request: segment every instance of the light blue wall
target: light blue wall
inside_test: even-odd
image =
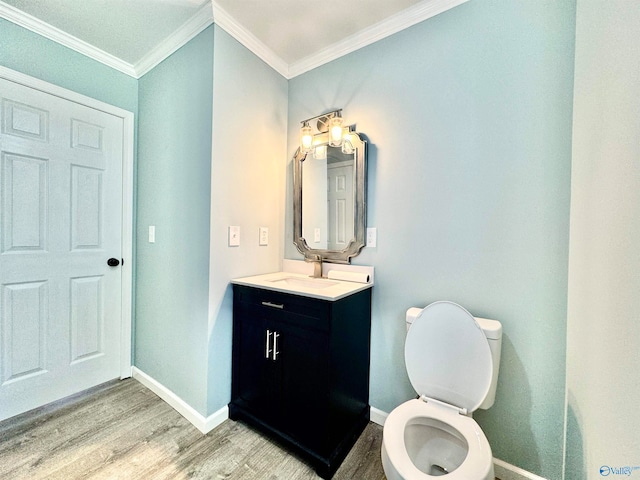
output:
[[[0,64],[12,69],[124,109],[134,113],[137,120],[138,96],[138,81],[103,64],[14,24],[0,17]]]
[[[206,414],[207,330],[209,270],[209,214],[212,124],[213,27],[209,27],[139,80],[139,152],[137,182],[137,272],[135,365],[174,392],[202,414]],[[148,225],[156,225],[156,243],[148,243]]]
[[[496,403],[491,410],[474,414],[489,438],[495,457],[550,479],[561,478],[563,441],[567,279],[575,1],[475,0],[289,81],[289,158],[295,151],[300,120],[340,106],[347,123],[353,122],[370,138],[368,225],[378,228],[378,247],[365,250],[353,263],[376,266],[376,284],[374,288],[371,375],[371,405],[388,412],[415,394],[405,374],[403,353],[405,309],[445,298],[460,303],[477,316],[499,319],[504,324],[503,355]],[[288,206],[286,258],[299,258],[291,241],[291,210]]]
[[[230,280],[238,277],[280,270],[283,249],[284,226],[287,108],[288,81],[216,25],[214,58],[213,141],[211,187],[211,259],[209,283],[210,303],[209,334],[208,411],[210,415],[230,402],[231,365],[232,297]],[[228,247],[228,225],[236,225],[241,227],[241,243],[239,247]],[[269,227],[269,244],[263,247],[258,245],[258,233],[261,226]]]

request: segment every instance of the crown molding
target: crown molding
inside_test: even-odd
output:
[[[470,0],[425,0],[391,17],[298,61],[288,64],[263,43],[228,14],[216,1],[204,5],[196,14],[134,65],[128,63],[59,29],[5,3],[0,0],[0,16],[14,23],[108,66],[137,79],[148,72],[214,22],[271,67],[288,80],[313,69],[455,7]]]
[[[352,52],[364,47],[437,15],[464,3],[470,0],[425,0],[419,3],[338,42],[331,45],[309,56],[290,64],[288,70],[288,78],[290,79]]]
[[[5,3],[0,0],[0,16],[16,24],[51,40],[125,74],[137,79],[149,71],[213,23],[213,17],[211,4],[207,3],[193,16],[134,65],[130,64],[53,26]]]
[[[198,11],[197,13],[188,20],[173,33],[137,62],[133,67],[136,78],[139,78],[148,72],[177,50],[183,46],[213,23],[213,11],[210,3],[205,3]]]
[[[130,76],[135,77],[135,71],[132,65],[63,31],[30,15],[3,2],[0,2],[0,17],[4,18],[16,24],[53,41],[91,58],[112,68]]]
[[[250,32],[241,25],[213,0],[212,2],[213,16],[214,23],[223,29],[239,42],[279,73],[286,78],[290,78],[288,74],[289,68],[288,64]]]

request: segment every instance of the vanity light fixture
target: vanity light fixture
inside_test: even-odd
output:
[[[311,127],[309,125],[308,121],[304,122],[300,132],[301,142],[301,150],[306,153],[311,152],[312,146],[313,136]]]
[[[343,141],[341,150],[343,154],[347,155],[351,155],[355,153],[355,148],[351,142],[347,137]]]
[[[341,116],[335,116],[329,120],[329,145],[331,146],[338,147],[342,145],[343,135],[343,128],[342,126],[343,120]]]
[[[327,158],[327,145],[319,145],[321,146],[316,146],[313,150],[313,158],[319,160],[323,160]]]
[[[329,112],[301,121],[302,126],[300,133],[300,148],[303,153],[310,153],[313,149],[313,143],[314,137],[313,130],[309,123],[313,120],[317,120],[316,128],[317,134],[328,133],[329,146],[340,147],[343,142],[343,136],[345,132],[343,125],[343,119],[341,114],[342,110],[339,109],[334,111]]]

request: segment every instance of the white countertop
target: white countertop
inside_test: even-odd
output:
[[[234,279],[230,282],[233,284],[260,288],[280,292],[300,295],[313,298],[334,301],[364,290],[372,287],[374,283],[362,283],[324,278],[313,278],[305,274],[284,271]]]

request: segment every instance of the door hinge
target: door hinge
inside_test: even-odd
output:
[[[461,415],[467,416],[468,412],[466,408],[464,408],[449,404],[445,402],[425,396],[426,395],[420,395],[420,399],[425,402],[434,404],[446,409],[455,411]]]

